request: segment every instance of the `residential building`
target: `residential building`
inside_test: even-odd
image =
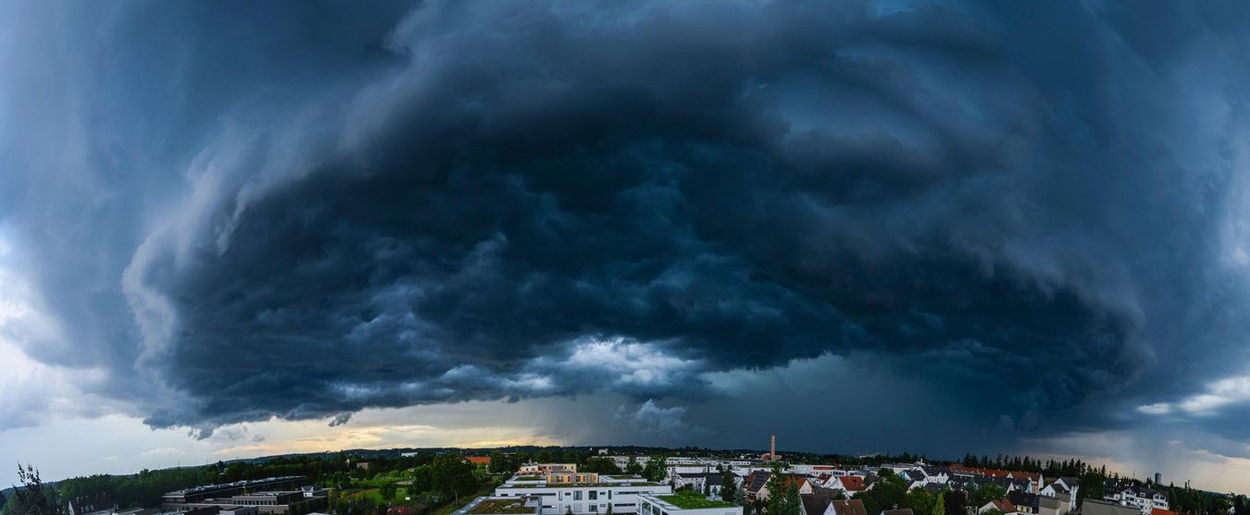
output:
[[[485,466],[489,466],[491,462],[491,458],[488,456],[469,456],[465,459],[470,463],[476,465]]]
[[[1075,485],[1075,481],[1068,477],[1069,481],[1064,481],[1058,480],[1048,485],[1039,492],[1039,495],[1059,498],[1065,500],[1069,506],[1076,506],[1077,496],[1077,489],[1080,485]],[[1073,483],[1074,487],[1069,487],[1067,483]]]
[[[682,473],[674,474],[671,478],[674,487],[678,488],[689,487],[698,492],[707,492],[708,494],[718,496],[722,486],[723,474],[716,472],[701,472],[697,473]]]
[[[1085,499],[1081,507],[1078,511],[1078,515],[1138,515],[1141,513],[1134,507],[1124,506],[1111,501],[1092,499]]]
[[[1007,499],[995,499],[977,508],[977,514],[984,513],[991,510],[996,510],[1004,514],[1014,513],[1017,511],[1015,506]]]
[[[828,474],[832,475],[837,469],[837,467],[830,465],[795,464],[794,464],[787,467],[787,472],[815,477],[816,477],[822,474]]]
[[[454,512],[453,515],[539,515],[543,513],[541,500],[535,496],[508,497],[484,496],[475,499],[464,507]]]
[[[950,475],[978,476],[1021,480],[1026,483],[1026,493],[1038,493],[1043,486],[1043,475],[1037,472],[1015,471],[996,469],[973,467],[969,467],[958,464],[953,464],[948,468]]]
[[[771,476],[771,472],[763,471],[753,471],[745,479],[742,485],[742,489],[745,495],[746,501],[753,502],[759,500],[759,492],[763,490],[766,483]]]
[[[821,491],[808,494],[800,495],[800,515],[835,515],[832,504],[835,496],[827,491]]]
[[[228,497],[245,491],[297,489],[310,483],[306,476],[283,476],[263,479],[219,484],[205,485],[166,493],[162,497],[162,504],[182,504],[193,503],[210,498]]]
[[[306,491],[302,490],[262,491],[238,494],[226,497],[207,498],[193,503],[163,504],[162,509],[166,511],[184,511],[191,508],[218,508],[222,514],[237,513],[233,515],[303,515],[328,508],[328,495],[326,489]],[[245,509],[253,506],[254,511]]]
[[[880,515],[914,515],[912,510],[907,508],[897,509],[883,510]]]
[[[577,465],[572,463],[529,463],[521,466],[518,470],[518,474],[535,474],[544,475],[550,473],[577,473]]]
[[[831,503],[832,515],[867,515],[867,511],[861,499],[851,499],[849,500],[836,500]]]
[[[613,514],[638,513],[638,495],[645,493],[660,495],[672,493],[672,487],[664,483],[650,482],[636,475],[598,475],[598,481],[591,483],[548,483],[543,480],[517,480],[516,476],[495,489],[493,497],[500,498],[535,497],[541,500],[541,512],[561,515],[571,510],[575,514],[587,514],[606,513],[610,504]]]
[[[67,501],[67,510],[70,515],[95,515],[111,513],[115,506],[111,497],[103,495],[98,496],[81,496],[75,497]]]
[[[1014,491],[1008,493],[1007,498],[1012,504],[1016,508],[1017,512],[1023,513],[1038,514],[1040,496],[1036,494],[1032,494],[1022,491]]]
[[[1134,507],[1138,509],[1142,515],[1149,515],[1154,509],[1165,510],[1170,510],[1168,497],[1164,492],[1143,488],[1129,486],[1116,490],[1110,490],[1103,496],[1105,500],[1124,506]]]
[[[625,470],[628,464],[631,459],[639,465],[644,467],[650,456],[643,456],[612,456],[611,458],[620,470]]]
[[[643,493],[637,495],[639,506],[638,515],[742,515],[743,507],[731,502],[710,500],[705,498],[700,494],[688,491],[675,494],[662,495]]]
[[[1067,499],[1061,499],[1056,497],[1038,496],[1038,515],[1067,515],[1071,510],[1073,505],[1069,503]]]
[[[786,487],[794,487],[800,495],[809,494],[813,493],[813,484],[804,477],[793,475],[783,475],[782,484]],[[766,481],[764,485],[758,489],[754,498],[760,501],[767,501],[770,497],[772,493],[770,492]]]
[[[851,497],[855,494],[869,489],[870,487],[866,482],[864,476],[835,476],[828,482],[826,487],[833,490],[842,491],[847,498]]]
[[[550,484],[590,483],[596,483],[600,481],[599,473],[575,472],[550,472],[545,475],[545,481]]]

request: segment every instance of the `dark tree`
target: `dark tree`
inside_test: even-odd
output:
[[[732,471],[732,467],[730,467],[722,473],[722,479],[720,493],[720,499],[733,502],[738,498],[736,477]]]
[[[22,486],[15,487],[14,500],[16,504],[14,514],[19,515],[62,515],[66,511],[58,500],[56,491],[43,484],[38,470],[29,464],[24,469],[19,463],[18,468],[18,478]]]
[[[667,477],[667,462],[664,456],[649,458],[642,472],[643,476],[650,481],[661,482]]]
[[[639,464],[635,458],[631,456],[627,464],[625,471],[627,474],[636,475],[642,475],[644,468]]]
[[[607,457],[596,456],[588,458],[584,464],[579,469],[580,471],[604,474],[617,474],[621,473],[620,468],[616,465],[615,461]]]

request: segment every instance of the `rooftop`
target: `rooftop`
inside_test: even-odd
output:
[[[534,513],[536,510],[536,506],[526,506],[526,498],[516,498],[514,499],[487,499],[480,502],[465,513],[472,514],[521,514]]]
[[[603,482],[589,483],[546,483],[524,484],[504,484],[497,487],[506,489],[511,488],[558,488],[581,487],[617,487],[640,486],[664,486],[663,483],[644,481],[635,482],[631,481],[629,482],[615,482],[607,483]]]
[[[667,503],[682,509],[726,508],[736,506],[736,504],[729,502],[708,499],[702,495],[691,490],[682,490],[672,494],[654,496],[659,500]]]

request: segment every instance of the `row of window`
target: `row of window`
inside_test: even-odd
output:
[[[597,500],[600,492],[594,490],[586,491],[588,500]],[[582,497],[583,492],[579,490],[573,492],[573,500],[577,501],[582,500],[583,496]],[[606,493],[606,499],[612,499],[612,491],[608,490]],[[633,492],[621,492],[622,494],[631,493]]]

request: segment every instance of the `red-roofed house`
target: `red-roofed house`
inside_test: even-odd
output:
[[[991,510],[997,510],[1002,513],[1006,514],[1013,513],[1017,511],[1014,505],[1006,499],[995,499],[978,508],[977,513],[979,514]]]
[[[834,490],[839,490],[844,492],[848,498],[856,493],[870,489],[862,476],[847,476],[840,476],[833,478],[837,481],[830,481],[828,487]]]
[[[811,494],[813,491],[813,487],[812,483],[803,477],[792,475],[785,475],[782,480],[784,486],[796,485],[799,495]],[[771,494],[766,482],[759,490],[755,497],[761,501],[767,501]]]
[[[1043,479],[1043,475],[1038,472],[1015,471],[996,469],[973,467],[969,467],[958,464],[953,464],[948,468],[952,473],[957,474],[1003,478],[1029,481],[1029,487],[1026,491],[1029,493],[1038,493],[1042,487]]]

